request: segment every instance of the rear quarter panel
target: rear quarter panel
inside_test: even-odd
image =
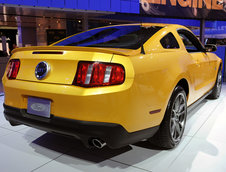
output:
[[[123,111],[125,115],[125,119],[130,119],[131,124],[136,123],[137,127],[142,129],[151,127],[152,126],[156,126],[160,124],[164,116],[167,105],[171,95],[175,87],[179,81],[183,78],[187,80],[191,88],[189,95],[189,101],[193,99],[193,95],[192,82],[189,75],[189,71],[192,66],[192,62],[190,58],[186,56],[186,52],[179,50],[172,51],[166,51],[155,53],[145,54],[140,54],[136,56],[128,57],[120,57],[114,56],[113,62],[124,63],[125,59],[128,58],[132,62],[134,70],[134,76],[133,83],[129,91],[129,97],[125,98],[125,103],[118,110],[120,114]],[[150,113],[157,110],[160,110],[160,112],[154,113]],[[128,114],[128,109],[131,109],[129,113]]]

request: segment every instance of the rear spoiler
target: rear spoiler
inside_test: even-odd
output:
[[[36,52],[37,51],[39,52],[46,51],[44,52],[49,51],[83,51],[94,52],[107,53],[121,55],[126,56],[130,56],[140,54],[140,49],[134,50],[128,49],[110,48],[103,48],[89,47],[85,47],[67,46],[31,46],[29,47],[17,48],[12,51],[12,53],[20,52],[21,51],[32,51]]]

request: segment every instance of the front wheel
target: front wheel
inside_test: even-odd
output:
[[[150,137],[150,142],[154,144],[163,148],[167,148],[168,149],[173,148],[179,144],[183,135],[184,130],[186,122],[187,114],[187,101],[186,94],[183,88],[179,86],[177,86],[174,90],[168,104],[165,114],[164,118],[157,133],[151,138]]]
[[[220,68],[219,69],[218,74],[216,80],[216,82],[212,90],[212,93],[206,98],[215,99],[219,98],[222,86],[222,72]]]

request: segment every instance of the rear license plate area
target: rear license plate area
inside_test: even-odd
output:
[[[51,102],[51,100],[38,98],[32,97],[28,97],[27,112],[27,113],[38,116],[48,118],[50,118]]]

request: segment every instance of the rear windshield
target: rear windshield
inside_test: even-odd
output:
[[[115,48],[136,49],[140,48],[143,43],[144,43],[152,36],[163,27],[150,26],[152,27],[144,27],[140,25],[133,25],[131,26],[117,26],[101,28],[96,29],[81,33],[68,38],[53,45],[56,46],[72,46],[93,47],[102,47]]]

